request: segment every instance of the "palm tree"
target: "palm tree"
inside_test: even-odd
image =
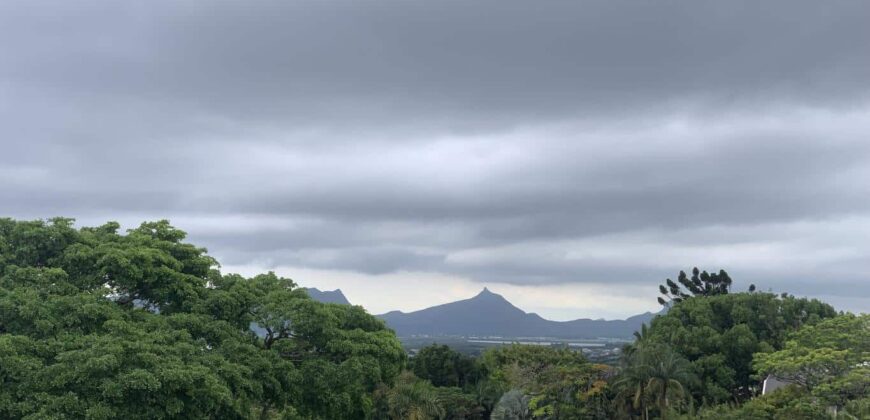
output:
[[[624,351],[628,353],[629,355],[634,352],[651,342],[652,333],[647,323],[643,323],[640,330],[633,333],[634,338],[635,336],[635,341],[624,348]]]
[[[644,350],[647,345],[651,343],[651,330],[645,322],[639,331],[634,331],[635,342],[623,346],[623,355],[621,363],[621,372],[618,379],[614,384],[619,393],[618,398],[631,401],[631,408],[640,411],[643,418],[648,419],[648,410],[646,406],[646,389],[649,378],[648,369],[646,362],[647,355]]]
[[[641,327],[640,331],[634,331],[633,335],[638,343],[646,342],[650,339],[651,335],[651,331],[646,323],[643,323]]]
[[[442,418],[445,414],[445,410],[433,386],[429,383],[413,376],[410,372],[401,374],[396,384],[388,393],[388,400],[390,415],[393,419],[426,420]]]
[[[617,398],[623,401],[629,400],[631,408],[640,412],[643,420],[648,420],[649,416],[646,404],[647,388],[650,379],[649,368],[645,360],[648,356],[645,351],[646,347],[631,345],[631,351],[626,353],[622,363],[622,368],[618,378],[613,385],[617,391]]]
[[[683,357],[666,346],[655,346],[655,348],[647,348],[650,356],[646,362],[646,373],[649,377],[647,384],[647,390],[652,396],[658,407],[662,419],[666,419],[672,398],[683,400],[688,396],[684,386],[694,379],[689,362]]]
[[[640,412],[641,416],[644,420],[649,419],[648,396],[652,398],[661,413],[661,418],[665,418],[673,398],[684,399],[687,395],[684,386],[694,379],[688,361],[665,344],[657,343],[652,341],[650,329],[644,324],[639,331],[634,332],[636,340],[630,345],[626,346],[622,361],[622,369],[614,385],[618,393],[617,397],[625,401],[630,401],[631,408]]]
[[[521,390],[513,389],[504,394],[496,405],[491,415],[491,420],[525,420],[533,418],[529,408],[530,397],[524,394]]]

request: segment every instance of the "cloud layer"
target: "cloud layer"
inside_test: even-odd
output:
[[[116,218],[130,225],[144,219],[169,218],[230,267],[278,267],[313,274],[330,289],[363,277],[375,287],[393,284],[404,274],[465,291],[475,284],[510,284],[505,290],[538,290],[536,299],[556,301],[565,290],[613,286],[638,303],[625,305],[624,314],[654,307],[653,285],[692,265],[730,270],[741,288],[753,282],[762,288],[828,298],[848,310],[870,309],[870,260],[864,242],[870,228],[870,56],[866,52],[868,5],[858,2],[833,5],[799,1],[702,3],[565,2],[542,7],[516,2],[433,3],[429,2],[150,2],[139,6],[114,2],[27,2],[0,4],[0,212],[15,217],[73,216],[88,224]],[[362,304],[402,306],[413,291],[397,287],[385,301]],[[543,315],[570,317],[564,306],[537,305]]]

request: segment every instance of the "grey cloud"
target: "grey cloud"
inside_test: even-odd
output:
[[[564,2],[545,6],[522,3],[344,2],[148,2],[33,2],[0,4],[0,213],[27,218],[69,215],[89,220],[169,217],[228,264],[291,265],[372,273],[426,271],[521,284],[592,282],[647,283],[702,262],[726,266],[750,281],[800,293],[868,294],[868,260],[850,254],[862,249],[847,228],[826,235],[831,223],[843,221],[858,230],[870,211],[867,180],[870,172],[870,55],[866,54],[868,4],[856,2],[833,5],[802,1],[698,3]],[[755,245],[778,249],[768,256],[779,270],[758,269],[750,256]],[[780,243],[801,242],[796,252],[817,264],[798,269]],[[783,232],[781,226],[810,225],[802,234]],[[680,245],[693,244],[698,251],[685,254]],[[649,253],[674,260],[666,264],[655,261]],[[645,248],[627,246],[642,239]]]
[[[338,270],[346,270],[369,274],[385,274],[400,271],[415,271],[428,272],[444,270],[443,255],[390,246],[369,245],[358,248],[314,248],[308,247],[300,250],[272,249],[254,253],[247,250],[230,250],[222,260],[224,264],[235,264],[244,265],[252,262],[271,268],[283,265],[311,268]]]
[[[814,106],[843,106],[866,99],[869,60],[864,52],[866,4],[854,3],[835,7],[809,2],[701,4],[639,4],[624,2],[571,2],[541,7],[524,3],[480,2],[464,5],[416,2],[371,4],[262,2],[255,6],[244,3],[161,3],[147,7],[97,2],[75,7],[33,2],[5,14],[7,60],[5,75],[16,83],[62,89],[70,97],[100,95],[116,103],[151,101],[184,107],[189,111],[268,124],[280,119],[293,124],[315,124],[341,117],[343,124],[395,123],[398,114],[427,126],[442,120],[446,126],[492,127],[576,115],[606,115],[627,110],[642,112],[700,100],[710,112],[762,103],[799,103]]]

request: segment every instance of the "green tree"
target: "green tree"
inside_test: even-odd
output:
[[[645,420],[649,418],[649,409],[647,405],[647,387],[650,379],[649,364],[646,359],[650,357],[649,353],[639,350],[643,347],[632,347],[633,351],[625,353],[622,359],[619,373],[614,382],[613,386],[616,392],[616,403],[623,405],[627,414],[632,415],[636,414]]]
[[[493,420],[528,420],[532,419],[532,414],[529,408],[531,398],[523,393],[521,390],[514,389],[507,392],[500,398],[493,411],[491,418]]]
[[[387,394],[390,418],[397,420],[421,420],[438,419],[446,416],[446,411],[437,391],[429,382],[418,379],[411,372],[405,372],[399,378],[395,386],[390,389]]]
[[[482,405],[478,403],[476,396],[465,392],[461,389],[457,387],[437,387],[435,390],[439,400],[444,408],[445,412],[442,418],[446,420],[481,420],[489,416],[485,416],[486,410]]]
[[[375,389],[392,384],[406,362],[404,352],[391,330],[360,307],[321,304],[308,298],[293,281],[268,273],[250,278],[220,273],[217,262],[206,254],[205,249],[183,242],[186,234],[164,221],[144,223],[122,235],[115,221],[98,227],[75,229],[72,219],[57,218],[46,221],[18,221],[0,218],[0,418],[168,419],[251,418],[363,419],[372,417]]]
[[[717,419],[814,419],[818,418],[853,419],[870,418],[870,364],[866,364],[870,356],[870,315],[845,314],[813,324],[809,324],[789,334],[782,349],[778,351],[756,353],[754,363],[761,378],[770,373],[791,384],[768,394],[754,398],[741,404],[722,404],[706,407],[686,418]]]
[[[683,402],[688,395],[686,391],[687,385],[695,379],[687,360],[666,346],[657,346],[644,349],[651,355],[646,359],[649,381],[646,388],[656,403],[661,418],[665,420],[674,400]]]
[[[870,315],[857,316],[852,314],[846,314],[801,329],[791,334],[783,349],[772,353],[760,353],[755,356],[755,366],[760,374],[772,374],[781,379],[804,386],[811,390],[817,386],[857,368],[865,369],[865,364],[870,364]]]
[[[489,350],[484,353],[482,362],[490,374],[490,379],[500,384],[502,389],[516,389],[529,397],[529,407],[533,416],[542,419],[578,418],[594,418],[608,415],[609,402],[603,397],[607,389],[606,377],[611,370],[608,366],[590,364],[581,353],[566,348],[522,345],[516,344]]]
[[[624,405],[629,415],[638,415],[645,420],[649,418],[649,401],[654,402],[661,416],[665,418],[672,405],[672,401],[683,402],[688,395],[687,387],[696,380],[688,361],[665,344],[652,342],[647,329],[643,327],[642,332],[635,334],[639,338],[632,347],[632,351],[623,353],[619,372],[613,383],[616,394],[616,403]]]
[[[787,335],[805,325],[813,325],[824,319],[836,316],[836,311],[832,307],[816,300],[799,299],[789,296],[781,296],[768,293],[735,293],[722,295],[692,297],[676,304],[665,314],[657,317],[650,323],[650,341],[669,345],[673,350],[689,360],[693,372],[700,380],[688,388],[698,404],[745,400],[757,393],[758,379],[754,375],[752,362],[754,353],[766,353],[782,349]]]
[[[441,387],[464,387],[479,380],[480,370],[473,359],[458,352],[445,345],[434,344],[422,348],[413,358],[410,363],[412,372],[420,378],[430,381],[433,385]]]
[[[697,412],[676,416],[682,420],[742,420],[750,419],[755,420],[791,420],[795,419],[804,420],[824,419],[831,418],[826,412],[826,407],[814,400],[810,395],[796,388],[788,387],[777,391],[772,394],[750,400],[742,404],[721,404],[704,407]]]
[[[664,285],[659,286],[660,293],[664,296],[658,298],[658,302],[663,305],[667,305],[677,303],[694,296],[711,296],[725,294],[729,293],[732,281],[729,275],[723,270],[711,274],[706,271],[701,272],[696,266],[692,271],[692,276],[690,279],[684,271],[680,271],[676,283],[668,278]],[[754,291],[754,284],[752,288]]]

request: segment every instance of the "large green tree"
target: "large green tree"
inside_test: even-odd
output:
[[[688,395],[687,391],[688,385],[695,379],[688,361],[668,347],[663,347],[656,349],[646,349],[653,350],[647,362],[649,381],[647,385],[647,390],[651,395],[657,406],[661,418],[665,419],[672,406],[676,403],[684,401]]]
[[[832,307],[817,300],[799,299],[791,296],[766,293],[736,293],[720,295],[692,297],[676,304],[665,314],[654,319],[649,330],[649,341],[667,344],[691,362],[693,372],[700,381],[689,389],[699,404],[747,399],[755,393],[758,383],[752,363],[754,353],[766,353],[782,349],[787,335],[804,325],[811,325],[837,314]]]
[[[378,387],[391,384],[405,363],[405,355],[395,336],[382,322],[358,307],[317,303],[308,298],[292,281],[270,273],[249,278],[219,273],[217,263],[204,249],[184,242],[185,234],[165,221],[145,223],[122,234],[118,223],[76,229],[71,219],[58,218],[45,221],[0,220],[0,418],[18,419],[29,418],[149,419],[172,418],[369,418],[373,412],[373,393]]]
[[[859,389],[859,393],[870,392],[870,352],[870,315],[857,316],[852,314],[847,314],[800,329],[790,335],[783,349],[776,352],[756,354],[754,365],[761,375],[770,373],[783,380],[813,389],[853,371],[857,371],[867,375],[864,385],[865,389]]]
[[[757,397],[741,405],[723,404],[705,408],[696,413],[691,413],[682,418],[719,419],[812,419],[820,418],[853,419],[870,418],[870,328],[870,315],[857,316],[852,314],[845,314],[811,325],[807,325],[790,334],[783,348],[777,352],[756,354],[754,362],[760,375],[773,374],[790,384],[766,395]]]
[[[490,375],[490,379],[499,385],[504,390],[516,390],[529,397],[529,406],[532,416],[536,419],[588,418],[609,418],[609,402],[604,398],[607,386],[606,376],[610,373],[610,367],[589,363],[581,353],[567,348],[523,345],[517,344],[489,350],[483,354],[483,363]],[[515,399],[511,399],[510,404],[515,404]],[[504,400],[498,404],[504,405]]]
[[[646,350],[647,346],[636,345],[625,348],[630,351],[625,352],[621,360],[619,373],[612,383],[615,393],[614,404],[621,414],[630,417],[639,417],[643,420],[649,419],[648,386],[650,379],[649,360],[653,354]]]
[[[616,392],[614,402],[620,412],[630,417],[650,418],[650,406],[657,410],[658,417],[665,418],[673,406],[679,407],[687,401],[689,388],[696,380],[688,361],[668,345],[651,341],[649,337],[649,330],[644,326],[641,333],[636,334],[637,339],[634,345],[626,347],[627,351],[623,354],[618,375],[613,382],[613,387]]]
[[[480,368],[471,357],[462,354],[445,345],[432,344],[423,348],[411,359],[410,366],[415,375],[423,379],[428,380],[435,386],[464,387],[478,381],[482,373]]]

